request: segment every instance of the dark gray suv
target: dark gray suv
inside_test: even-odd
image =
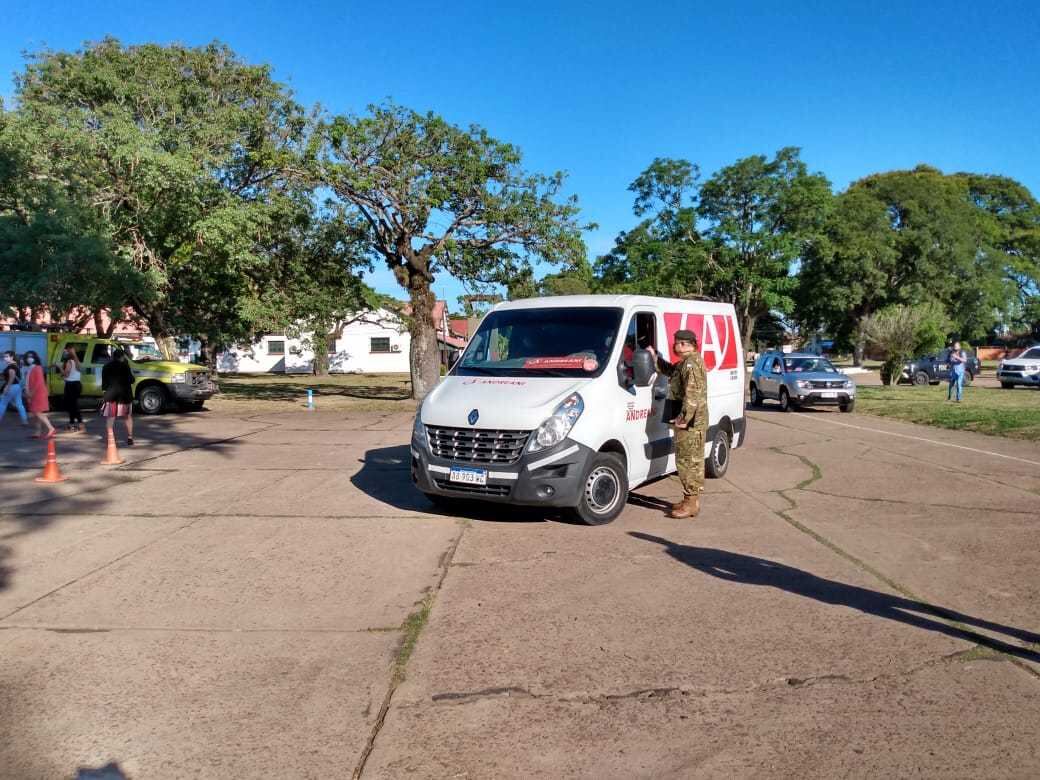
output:
[[[853,381],[834,367],[825,357],[804,353],[785,354],[777,351],[770,351],[762,354],[755,363],[750,382],[750,401],[753,406],[761,406],[766,399],[776,399],[785,412],[801,406],[838,406],[842,412],[850,412],[854,410],[856,387]]]

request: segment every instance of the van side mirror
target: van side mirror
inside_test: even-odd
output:
[[[633,375],[636,386],[643,387],[647,387],[651,385],[656,369],[654,358],[648,350],[642,349],[636,349],[632,359]]]

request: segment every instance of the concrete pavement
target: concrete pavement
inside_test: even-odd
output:
[[[61,438],[58,458],[71,480],[53,488],[31,483],[43,458],[40,444],[19,439],[9,416],[0,431],[0,724],[0,777],[68,777],[110,764],[129,777],[462,777],[921,776],[1031,777],[1040,772],[1040,552],[1037,547],[1040,446],[826,411],[752,413],[747,446],[736,452],[728,478],[709,482],[700,519],[668,521],[660,507],[679,492],[672,479],[639,489],[623,516],[611,525],[592,529],[498,506],[451,517],[437,513],[409,486],[407,445],[412,416],[401,413],[188,414],[139,421],[138,444],[116,470],[96,466],[102,442],[92,437]]]

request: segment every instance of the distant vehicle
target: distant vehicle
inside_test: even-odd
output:
[[[899,379],[899,383],[911,383],[915,385],[922,386],[948,381],[950,375],[949,348],[937,353],[923,356],[913,359],[905,364]],[[967,359],[965,370],[965,384],[970,384],[981,372],[981,363],[975,353],[968,349],[962,349]]]
[[[134,387],[135,399],[144,414],[158,414],[170,407],[200,408],[217,390],[208,369],[165,360],[155,345],[144,342],[107,339],[85,334],[6,331],[0,333],[0,350],[11,350],[22,356],[26,350],[35,350],[45,362],[44,369],[48,376],[49,394],[56,399],[62,396],[64,381],[59,370],[64,347],[74,348],[81,362],[82,397],[86,403],[102,398],[101,376],[104,365],[110,361],[114,349],[121,348],[127,352],[131,368],[136,378]]]
[[[838,406],[842,412],[852,412],[855,405],[856,386],[853,380],[837,370],[827,358],[808,353],[785,353],[770,351],[763,354],[755,364],[750,385],[750,401],[753,406],[761,406],[766,399],[776,399],[784,411],[791,411],[801,406]]]
[[[1015,358],[1006,358],[1001,360],[997,372],[997,377],[1003,389],[1010,389],[1018,385],[1032,386],[1040,388],[1040,345],[1034,345]]]

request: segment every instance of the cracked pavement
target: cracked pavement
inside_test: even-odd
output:
[[[139,420],[139,447],[121,450],[128,464],[112,470],[96,465],[102,443],[94,437],[61,437],[57,456],[70,481],[52,487],[32,483],[43,452],[5,420],[0,436],[0,723],[0,776],[50,778],[115,764],[127,777],[588,777],[831,776],[1031,777],[1040,772],[1040,510],[1040,446],[853,415],[751,412],[748,444],[735,453],[728,478],[710,482],[696,521],[668,520],[658,505],[679,495],[674,479],[642,487],[614,524],[590,529],[535,512],[493,506],[454,517],[438,513],[410,486],[408,472],[409,413],[292,412],[238,417],[203,413]]]

